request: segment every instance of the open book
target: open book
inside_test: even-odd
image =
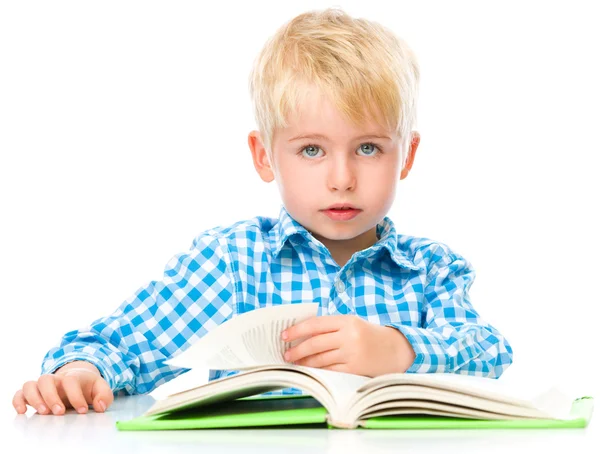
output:
[[[341,428],[408,428],[497,427],[502,428],[585,427],[591,418],[593,399],[588,397],[574,400],[555,388],[539,389],[510,385],[500,380],[457,374],[388,374],[373,378],[294,365],[285,362],[282,355],[292,345],[281,340],[280,335],[284,329],[317,314],[318,304],[302,303],[277,306],[251,311],[218,326],[185,351],[166,363],[189,369],[200,366],[215,369],[237,369],[239,373],[170,395],[157,401],[144,415],[130,420],[117,422],[118,430],[150,430],[284,425],[291,424],[319,424]],[[266,396],[261,394],[290,387],[302,390],[305,396]]]

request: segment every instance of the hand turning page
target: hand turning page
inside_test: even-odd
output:
[[[212,369],[246,369],[258,366],[281,364],[287,364],[283,357],[286,350],[300,343],[303,339],[299,339],[293,342],[286,342],[281,339],[281,332],[293,325],[317,315],[318,303],[302,303],[300,304],[286,304],[268,307],[246,313],[243,317],[235,316],[230,320],[216,327],[185,351],[165,363],[170,365],[187,368],[194,368],[202,365]]]

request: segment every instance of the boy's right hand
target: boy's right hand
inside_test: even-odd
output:
[[[90,404],[96,412],[103,412],[112,404],[114,397],[109,385],[102,377],[99,371],[93,364],[83,361],[75,361],[60,368],[52,374],[46,374],[39,377],[37,381],[26,382],[21,390],[17,391],[13,399],[13,405],[19,415],[27,412],[27,405],[33,406],[40,415],[52,414],[57,415],[64,415],[66,408],[74,408],[80,414],[86,413]]]

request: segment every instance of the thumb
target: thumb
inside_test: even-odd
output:
[[[112,403],[114,399],[113,393],[110,387],[106,381],[102,377],[98,377],[93,383],[91,396],[92,398],[92,403],[93,407],[96,412],[101,413],[105,411]]]

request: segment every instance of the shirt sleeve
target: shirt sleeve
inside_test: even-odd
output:
[[[109,316],[97,319],[83,329],[68,332],[62,338],[59,345],[48,351],[42,362],[42,374],[51,373],[66,363],[78,360],[88,361],[95,365],[115,393],[138,394],[150,392],[159,385],[189,370],[166,365],[164,361],[184,350],[214,327],[232,317],[234,290],[228,263],[227,244],[222,245],[219,238],[207,235],[200,235],[194,240],[189,252],[174,255],[165,267],[162,280],[150,282],[139,289]]]
[[[468,292],[475,277],[475,273],[469,262],[456,254],[444,252],[442,248],[433,253],[424,294],[424,303],[421,312],[421,327],[417,328],[400,324],[390,324],[403,333],[412,346],[416,356],[414,362],[406,373],[429,373],[434,372],[457,373],[498,378],[512,362],[512,347],[499,331],[483,320],[472,306]]]

